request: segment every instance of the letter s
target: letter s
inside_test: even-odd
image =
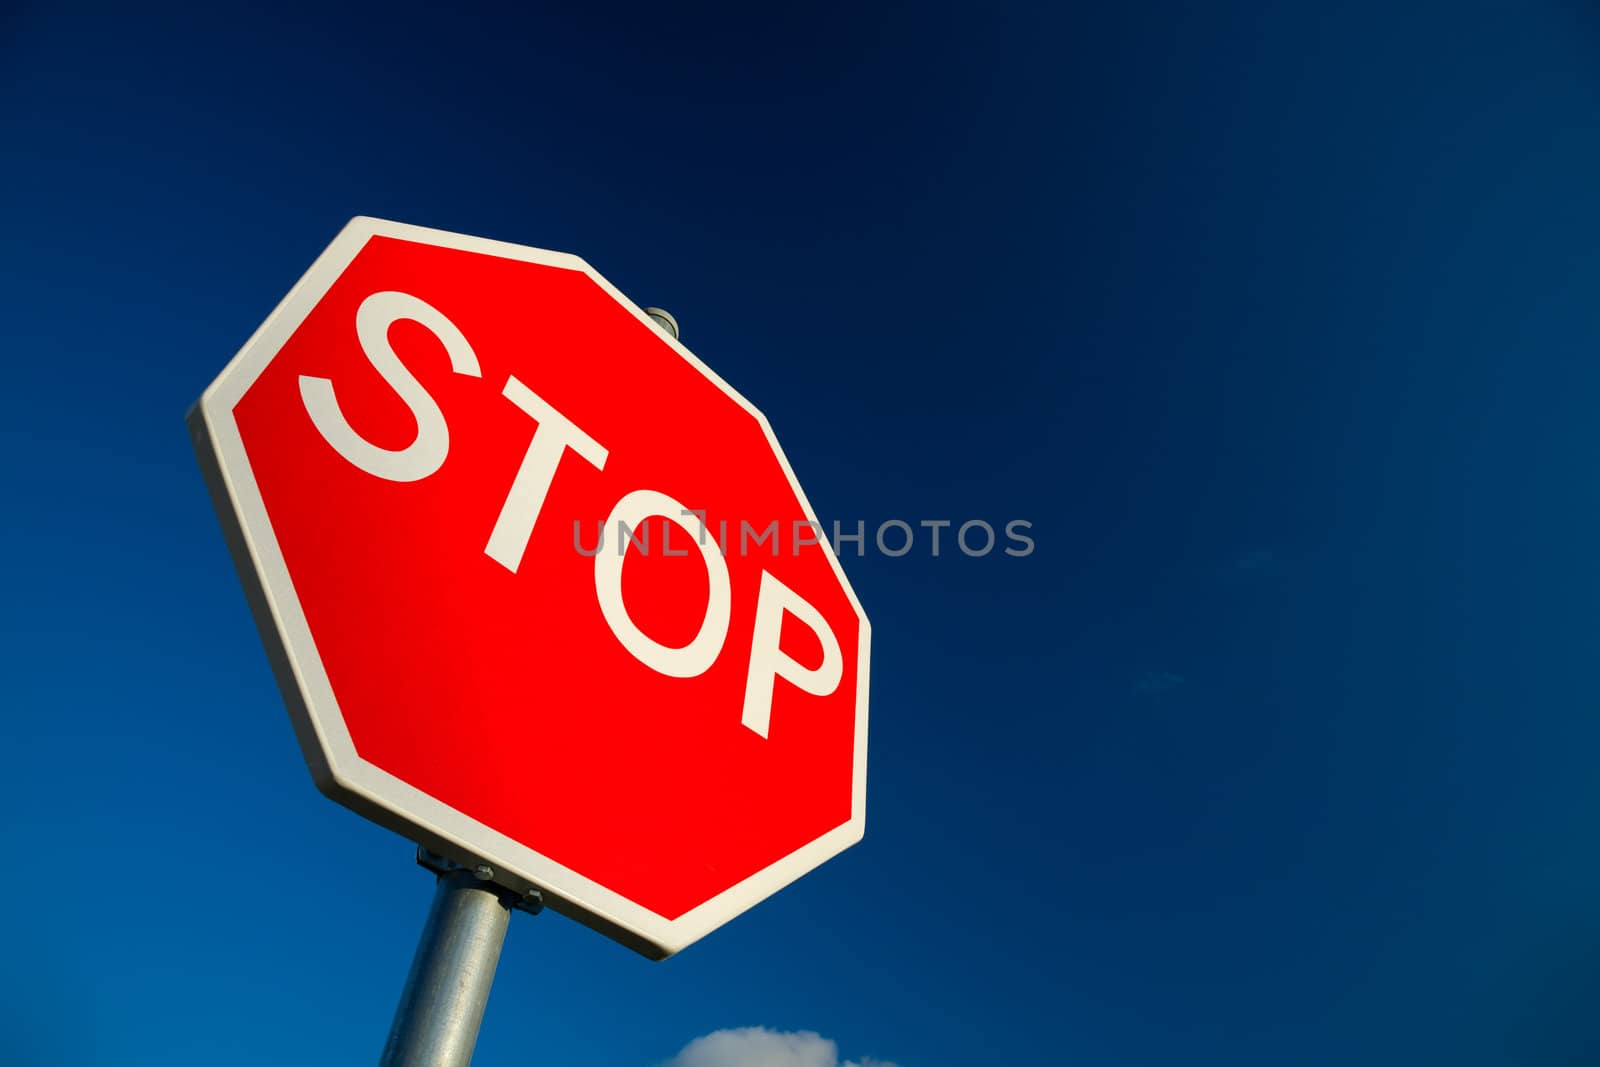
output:
[[[410,410],[417,423],[417,436],[409,446],[395,451],[378,447],[359,435],[343,416],[330,379],[303,375],[298,379],[303,403],[317,430],[341,456],[365,472],[390,481],[411,482],[430,476],[444,463],[448,450],[448,427],[439,406],[395,354],[387,335],[392,324],[405,318],[424,326],[443,343],[455,373],[481,377],[478,359],[460,330],[435,308],[416,297],[393,290],[371,294],[361,304],[356,314],[357,337],[368,360]]]

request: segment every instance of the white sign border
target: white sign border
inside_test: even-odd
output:
[[[188,425],[226,537],[314,780],[322,793],[369,818],[444,854],[487,862],[512,889],[539,888],[550,906],[650,957],[664,960],[862,839],[864,833],[870,631],[869,621],[826,536],[818,542],[859,619],[859,634],[851,813],[844,823],[677,918],[665,918],[471,818],[359,757],[346,727],[277,542],[233,416],[234,407],[372,236],[381,236],[583,272],[758,422],[808,520],[818,521],[764,415],[578,256],[360,216],[346,225],[190,409]]]

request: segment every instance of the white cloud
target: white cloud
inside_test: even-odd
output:
[[[840,1062],[836,1042],[809,1031],[785,1032],[759,1027],[720,1030],[694,1040],[660,1067],[896,1067],[891,1063],[870,1058]]]

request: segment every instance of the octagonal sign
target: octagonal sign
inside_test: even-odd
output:
[[[652,957],[668,956],[860,839],[864,822],[869,624],[763,415],[576,256],[358,217],[344,229],[197,402],[188,419],[199,457],[314,780],[333,799],[460,862],[485,863],[512,889],[540,888],[550,904]]]

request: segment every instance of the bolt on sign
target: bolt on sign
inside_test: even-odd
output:
[[[319,789],[342,804],[446,856],[490,865],[496,878],[656,959],[674,953],[862,838],[864,822],[869,624],[764,415],[579,257],[359,217],[347,225],[193,406],[188,421],[208,484],[307,762]],[[750,545],[720,532],[782,532]]]

